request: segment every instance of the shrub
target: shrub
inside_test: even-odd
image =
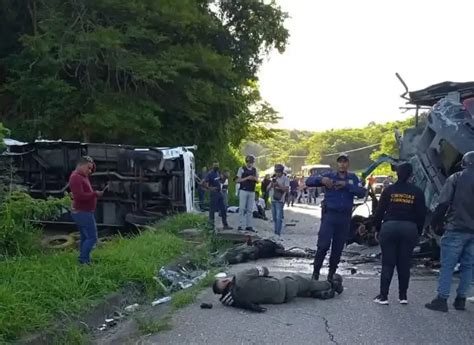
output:
[[[0,206],[0,255],[4,256],[29,255],[38,252],[40,239],[40,230],[34,221],[55,217],[59,215],[64,208],[70,206],[70,198],[66,197],[61,199],[49,199],[45,200],[39,199],[35,199],[23,192],[16,191],[7,195],[4,201]]]

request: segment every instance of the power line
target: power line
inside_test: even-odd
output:
[[[376,143],[378,144],[374,144],[358,148],[346,151],[343,151],[335,153],[327,154],[323,156],[327,157],[334,156],[338,155],[342,153],[348,153],[360,151],[370,148],[379,146],[383,143]],[[293,155],[291,155],[287,157],[290,158],[306,158],[310,155],[301,156]],[[270,154],[264,154],[266,155],[261,155],[255,158],[258,159],[272,155]]]
[[[324,155],[325,157],[334,156],[338,155],[342,153],[349,153],[363,150],[369,148],[376,147],[381,145],[381,143],[376,143],[378,144],[374,144],[359,148],[351,150],[339,152],[337,153],[328,154]]]

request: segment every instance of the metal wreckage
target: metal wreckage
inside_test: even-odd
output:
[[[429,210],[424,233],[414,252],[414,257],[430,257],[436,261],[439,257],[439,237],[434,234],[428,226],[431,219],[431,212],[435,209],[440,192],[446,179],[452,174],[461,170],[461,160],[464,153],[474,150],[474,82],[459,83],[455,82],[445,82],[433,85],[421,90],[410,92],[402,78],[397,74],[406,91],[400,96],[407,102],[404,109],[416,111],[415,120],[415,127],[408,129],[402,134],[396,130],[395,135],[399,150],[399,159],[383,155],[363,172],[362,177],[366,178],[377,166],[385,162],[391,163],[393,171],[400,162],[410,162],[414,169],[414,183],[424,191],[427,206]],[[352,218],[350,243],[354,242],[371,246],[377,244],[372,227],[372,216],[364,217],[356,215]],[[376,210],[377,202],[375,194],[371,190],[372,210]],[[420,110],[425,111],[420,117]]]

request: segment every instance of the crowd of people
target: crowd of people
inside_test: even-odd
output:
[[[454,270],[459,264],[460,280],[453,305],[456,310],[464,310],[472,279],[472,268],[474,261],[474,206],[472,199],[474,192],[474,150],[465,154],[462,159],[462,170],[451,175],[445,182],[438,199],[438,204],[427,225],[424,191],[413,184],[413,166],[406,162],[397,167],[397,181],[383,189],[374,217],[376,237],[381,245],[382,259],[382,270],[380,282],[380,291],[373,302],[385,305],[389,304],[388,295],[395,268],[398,274],[400,304],[407,304],[412,252],[421,233],[428,227],[440,236],[441,266],[438,282],[437,296],[424,306],[430,310],[447,312]],[[265,269],[245,273],[238,279],[216,280],[214,291],[222,295],[221,300],[229,305],[248,307],[253,310],[264,311],[257,303],[282,303],[298,296],[310,296],[320,298],[328,298],[342,292],[342,280],[336,272],[341,258],[341,254],[349,235],[351,218],[355,197],[363,198],[368,193],[354,173],[349,172],[350,161],[348,154],[341,154],[336,158],[337,170],[320,175],[313,174],[304,181],[304,188],[324,188],[324,199],[321,204],[321,223],[318,236],[312,280],[294,274],[279,280],[271,277]],[[269,178],[265,177],[261,185],[262,198],[256,189],[259,178],[254,156],[246,156],[245,165],[238,169],[235,180],[239,186],[237,190],[239,198],[239,230],[254,231],[253,217],[266,219],[267,198],[270,202],[275,236],[281,236],[283,228],[284,208],[285,203],[291,206],[297,198],[300,185],[296,178],[287,176],[283,165],[277,164],[274,168],[274,175]],[[95,163],[91,157],[82,157],[70,177],[69,184],[73,201],[71,214],[80,232],[79,264],[91,264],[91,253],[97,242],[97,228],[94,215],[98,198],[102,197],[105,190],[94,191],[88,178],[95,171]],[[211,170],[203,169],[199,186],[199,199],[203,202],[205,191],[209,191],[209,226],[214,227],[216,211],[220,214],[224,229],[232,229],[227,222],[227,213],[230,171],[221,170],[218,162],[214,162]],[[330,249],[329,271],[325,285],[318,283],[323,262]],[[241,281],[248,282],[247,287],[240,289],[249,293],[248,297],[239,296],[235,288]],[[252,278],[260,278],[260,283],[254,282]]]
[[[373,301],[384,306],[389,304],[388,296],[393,275],[396,268],[398,275],[399,304],[408,304],[408,292],[410,277],[411,257],[419,237],[427,226],[427,211],[424,193],[421,189],[413,184],[413,166],[409,163],[402,163],[397,168],[397,182],[389,181],[384,185],[377,208],[374,213],[374,225],[377,239],[380,243],[382,255],[382,268],[379,293]],[[472,280],[472,268],[474,260],[474,205],[470,202],[474,191],[474,152],[467,152],[462,159],[462,171],[454,174],[447,179],[439,197],[439,203],[428,226],[441,236],[441,269],[438,282],[438,292],[436,298],[425,305],[429,310],[448,312],[447,301],[450,295],[451,282],[456,265],[460,265],[460,280],[453,305],[456,310],[465,310],[466,299]],[[331,284],[340,279],[336,272],[340,261],[342,252],[349,236],[351,219],[355,197],[362,198],[367,195],[367,191],[354,173],[349,172],[350,161],[348,154],[340,154],[337,158],[337,170],[321,175],[314,174],[304,181],[304,188],[313,189],[324,187],[324,199],[321,205],[321,223],[318,235],[316,255],[313,264],[312,281],[319,281],[321,269],[326,255],[330,251],[326,290],[333,297],[335,287]],[[282,279],[268,278],[268,273],[263,267],[261,272],[247,272],[235,277],[215,280],[214,293],[222,295],[221,300],[224,304],[251,309],[257,311],[265,311],[258,303],[283,303],[297,296],[314,296],[317,287],[300,276],[289,276]],[[285,203],[291,207],[297,199],[300,186],[298,179],[286,175],[282,164],[277,164],[274,168],[274,174],[271,178],[265,177],[262,183],[263,199],[270,199],[275,236],[280,236],[282,232],[283,211]],[[240,196],[240,230],[244,224],[247,230],[253,229],[248,216],[250,193],[252,200],[258,200],[262,209],[265,202],[255,195],[255,188],[259,175],[253,165],[255,160],[249,155],[246,160],[247,165],[239,170],[237,182],[244,185],[244,194]],[[267,284],[287,291],[288,298],[270,298],[271,291],[264,291],[254,286],[250,297],[240,297],[235,288],[242,281],[247,282],[250,274],[254,279],[252,284]],[[240,287],[239,292],[248,288]]]

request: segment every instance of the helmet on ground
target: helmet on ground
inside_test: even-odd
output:
[[[275,172],[279,172],[283,173],[284,171],[284,166],[281,164],[277,164],[274,166],[274,170]]]
[[[465,169],[467,168],[474,167],[474,151],[469,151],[463,155],[461,166]]]
[[[245,158],[245,162],[247,163],[251,163],[251,164],[255,163],[256,158],[255,157],[254,155],[247,155]]]

